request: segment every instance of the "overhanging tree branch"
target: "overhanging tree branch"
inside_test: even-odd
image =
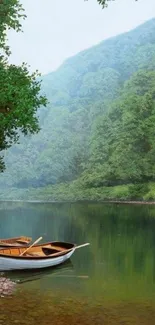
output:
[[[7,33],[9,29],[13,29],[17,32],[21,31],[22,26],[19,20],[26,18],[23,8],[19,0],[0,0],[0,52],[1,50],[0,59],[0,151],[6,149],[14,143],[18,142],[19,136],[19,131],[25,134],[38,132],[40,128],[39,127],[38,120],[36,116],[37,109],[41,106],[46,106],[47,102],[46,97],[40,94],[41,88],[41,84],[38,80],[39,73],[37,72],[30,74],[27,66],[24,62],[21,66],[9,65],[8,61],[8,57],[11,53],[9,48],[6,43],[7,39]],[[5,167],[1,156],[0,157],[0,172]]]
[[[97,0],[97,1],[103,8],[107,7],[109,2],[116,1],[118,0]],[[84,1],[88,1],[90,0],[86,0]],[[137,1],[139,0],[134,0]]]

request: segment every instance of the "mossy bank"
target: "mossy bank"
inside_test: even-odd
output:
[[[54,185],[41,188],[37,188],[22,189],[12,188],[5,190],[1,190],[0,195],[1,200],[29,200],[58,201],[82,201],[86,200],[91,201],[130,201],[151,202],[155,202],[155,182],[146,183],[140,184],[132,184],[109,187],[83,188],[77,181],[73,181],[75,182],[70,183]]]

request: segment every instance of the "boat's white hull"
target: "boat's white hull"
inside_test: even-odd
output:
[[[64,255],[61,255],[57,257],[53,258],[37,259],[23,259],[19,258],[4,257],[0,256],[0,271],[16,270],[25,269],[33,269],[50,267],[58,265],[65,262],[67,260],[71,257],[75,250],[75,248],[73,248],[70,252]]]

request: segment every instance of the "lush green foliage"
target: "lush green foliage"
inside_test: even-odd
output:
[[[21,31],[21,26],[22,28],[20,21],[21,18],[26,18],[26,15],[24,14],[24,10],[22,6],[19,2],[18,0],[12,0],[4,1],[6,0],[1,0],[0,3],[0,49],[2,49],[6,52],[7,56],[10,52],[9,48],[6,44],[7,30],[9,29],[13,29],[18,32]]]
[[[97,1],[103,8],[107,7],[109,2],[114,1],[116,0],[97,0]],[[89,0],[84,0],[87,1]],[[139,0],[134,0],[137,1]]]
[[[107,114],[101,118],[98,119],[95,126],[91,143],[91,152],[89,162],[85,171],[82,176],[83,181],[86,186],[92,187],[94,186],[113,185],[118,183],[141,182],[154,179],[155,171],[154,167],[155,147],[155,127],[155,71],[144,71],[142,70],[133,75],[133,76],[124,86],[122,96],[112,104]]]
[[[145,201],[155,201],[155,182],[149,182],[141,184],[134,184],[130,183],[125,185],[110,186],[94,187],[88,188],[84,188],[82,183],[77,180],[69,183],[63,183],[44,187],[32,188],[33,187],[25,188],[18,188],[16,187],[3,189],[0,193],[0,200],[5,200],[6,198],[11,200],[15,200],[19,199],[24,200],[28,200],[59,201],[85,201],[89,200],[94,201],[114,201],[119,200],[124,201],[128,200],[133,201],[137,200],[142,202]]]
[[[25,134],[39,132],[39,126],[36,114],[37,109],[42,105],[46,105],[46,97],[40,95],[41,83],[37,80],[38,76],[38,72],[30,74],[26,65],[23,62],[22,66],[9,65],[7,60],[10,53],[10,49],[6,44],[7,29],[15,29],[17,32],[21,30],[20,18],[25,18],[22,7],[18,0],[0,0],[0,50],[2,54],[0,56],[0,151],[6,149],[19,139],[19,131]],[[0,171],[4,169],[4,163],[2,157],[0,157]]]
[[[140,189],[143,184],[154,180],[155,133],[154,128],[155,120],[155,20],[153,19],[132,31],[106,41],[69,59],[55,72],[43,77],[43,88],[49,100],[49,106],[38,111],[41,129],[40,133],[30,138],[23,138],[21,144],[13,146],[5,155],[5,159],[8,170],[1,178],[0,186],[6,186],[24,188],[50,186],[47,190],[52,196],[53,190],[60,198],[58,185],[54,186],[52,191],[51,185],[61,183],[60,188],[63,198],[69,189],[70,197],[76,197],[107,198],[120,197],[125,199],[132,197],[131,192],[135,192],[133,196],[139,198],[138,193],[142,193]],[[136,184],[132,190],[128,191],[128,184]],[[110,188],[105,186],[115,186],[115,191]],[[46,197],[46,189],[42,192]],[[67,184],[72,181],[71,186]]]

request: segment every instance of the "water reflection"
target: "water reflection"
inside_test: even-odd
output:
[[[66,276],[68,276],[73,275],[73,271],[74,271],[73,265],[71,261],[67,261],[63,264],[55,267],[42,269],[30,270],[17,270],[5,272],[1,272],[0,275],[0,280],[2,276],[3,277],[8,278],[10,279],[16,283],[21,284],[21,283],[25,283],[30,281],[34,281],[42,279],[44,277]]]
[[[57,292],[65,295],[66,289],[71,296],[80,295],[87,297],[94,302],[99,301],[103,299],[109,301],[155,301],[155,206],[144,206],[110,205],[88,203],[70,204],[50,204],[10,203],[0,203],[0,237],[13,237],[23,235],[32,236],[34,240],[40,236],[43,236],[43,241],[59,240],[73,242],[79,244],[86,242],[90,242],[91,246],[79,250],[74,254],[72,259],[73,269],[73,276],[54,277],[51,271],[50,275],[43,272],[44,276],[39,275],[39,279],[36,281],[25,282],[25,288],[32,287],[41,290],[47,291],[51,288]],[[82,276],[88,276],[86,281],[82,281]],[[26,280],[26,276],[19,274],[21,278]]]

